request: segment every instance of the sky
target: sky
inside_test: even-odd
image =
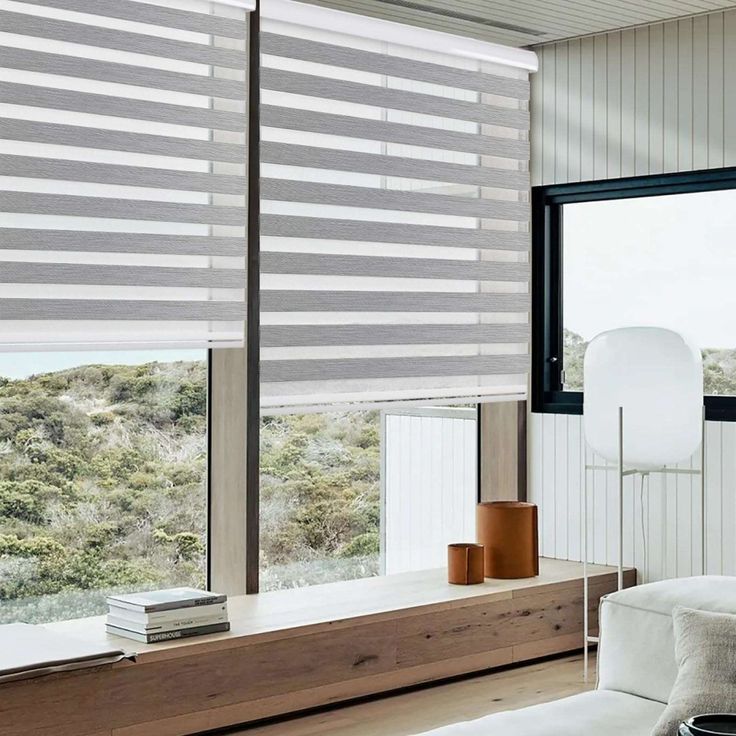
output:
[[[589,340],[604,330],[627,326],[660,326],[678,331],[700,348],[736,348],[736,191],[717,191],[564,205],[564,326]]]
[[[166,362],[200,360],[206,357],[206,350],[147,350],[127,351],[112,351],[11,353],[0,353],[0,376],[13,379],[27,378],[29,375],[50,372],[83,365],[96,364],[120,364],[133,365],[157,361]]]

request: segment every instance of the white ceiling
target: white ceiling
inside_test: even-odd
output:
[[[447,0],[309,0],[316,4],[406,23],[515,46],[529,46],[556,40],[634,26],[701,13],[711,12],[734,6],[733,0]]]

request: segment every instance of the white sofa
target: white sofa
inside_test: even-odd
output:
[[[427,736],[648,736],[664,708],[677,673],[674,651],[674,639],[671,615],[673,608],[678,605],[704,610],[736,613],[736,577],[704,576],[663,581],[631,588],[606,596],[600,606],[601,634],[598,658],[598,682],[595,690],[549,703],[491,715],[472,721],[463,722],[426,732]]]

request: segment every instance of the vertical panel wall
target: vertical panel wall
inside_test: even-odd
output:
[[[736,137],[732,133],[736,125],[736,9],[707,15],[541,46],[536,49],[541,67],[531,78],[532,88],[531,172],[533,185],[548,184],[692,170],[736,165]]]
[[[736,9],[717,13],[547,45],[538,48],[540,71],[532,77],[531,184],[549,184],[732,166],[736,163]],[[686,476],[651,476],[641,488],[641,480],[628,478],[625,493],[626,563],[638,566],[643,581],[701,573],[699,479]],[[581,417],[533,414],[529,426],[530,500],[540,505],[540,545],[543,556],[580,560],[583,512],[584,448]],[[708,573],[736,575],[736,423],[708,423],[706,433],[706,565]],[[596,472],[589,474],[589,559],[610,564],[617,559],[617,502],[615,473]],[[700,467],[697,456],[686,467]]]
[[[477,499],[477,413],[475,408],[448,408],[390,410],[382,413],[381,528],[381,556],[383,572],[387,574],[444,567],[447,561],[446,545],[453,542],[475,542],[475,511]]]

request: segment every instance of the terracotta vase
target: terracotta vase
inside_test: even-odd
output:
[[[484,582],[484,551],[482,545],[469,543],[448,544],[448,582],[452,584],[465,585],[478,584]]]
[[[538,517],[536,505],[517,501],[480,502],[477,507],[477,541],[485,547],[484,562],[485,577],[489,578],[512,579],[533,577],[539,575],[538,534]]]

